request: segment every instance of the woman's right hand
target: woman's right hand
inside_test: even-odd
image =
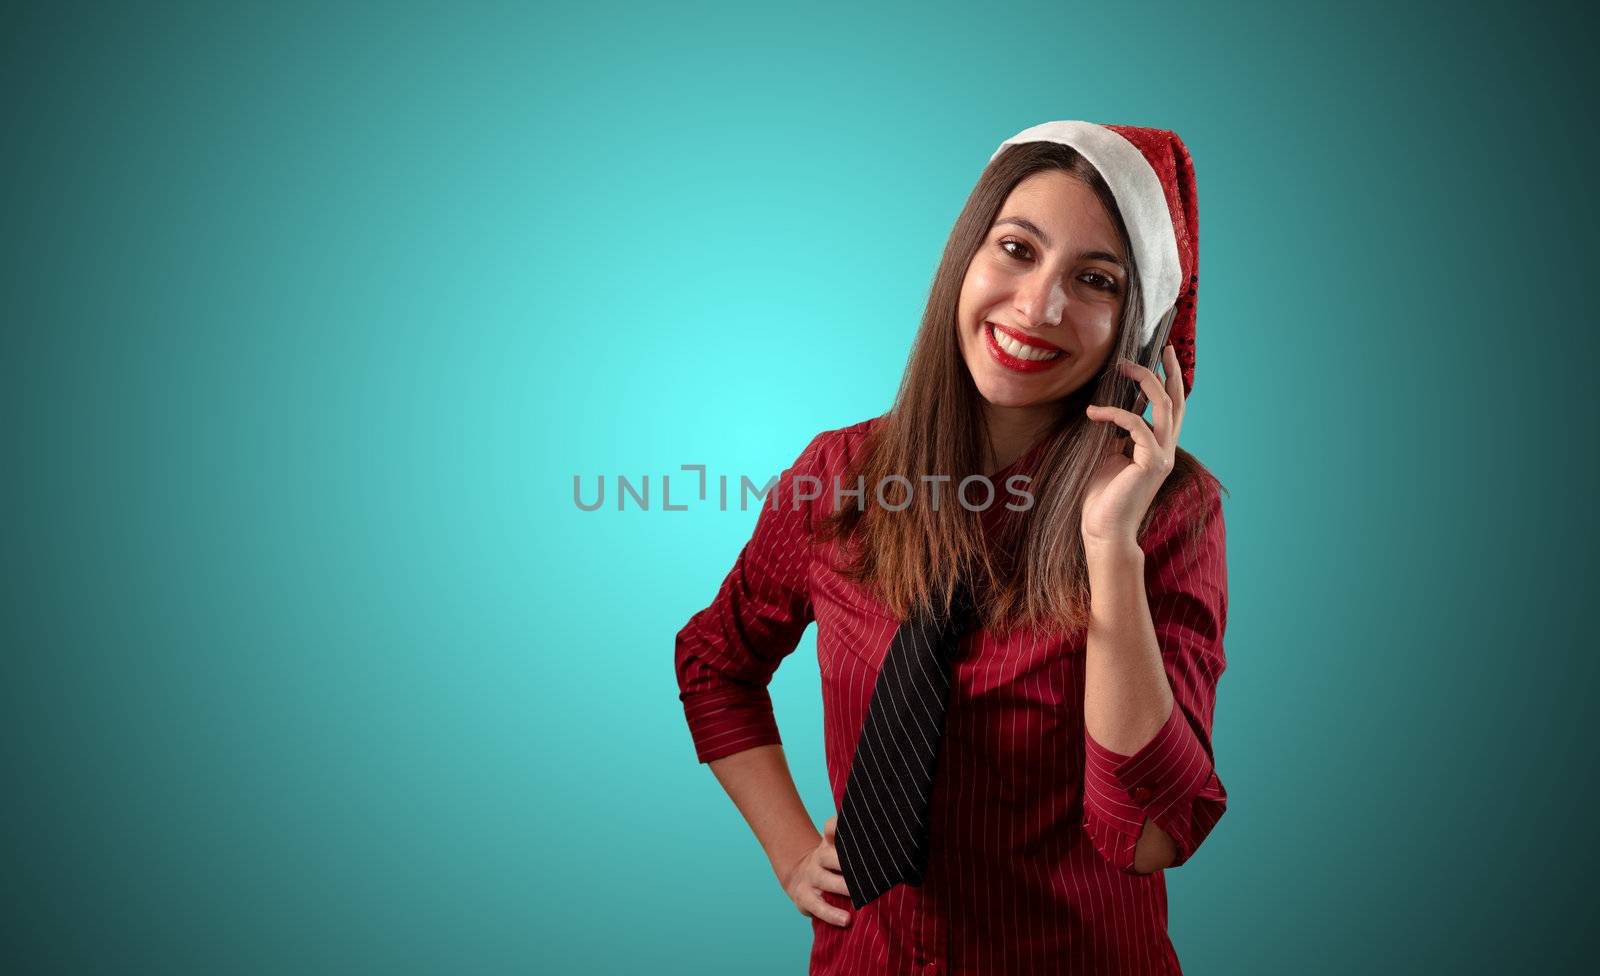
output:
[[[849,898],[849,891],[842,875],[835,842],[837,816],[826,820],[823,836],[819,844],[791,866],[782,879],[784,889],[802,915],[817,918],[837,926],[846,926],[850,919],[849,913],[832,905],[823,897],[822,892],[829,891]]]

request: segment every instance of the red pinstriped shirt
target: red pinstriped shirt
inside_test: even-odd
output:
[[[1133,853],[1144,822],[1150,818],[1174,839],[1182,865],[1225,812],[1226,794],[1214,770],[1210,737],[1216,683],[1223,670],[1226,609],[1225,531],[1218,486],[1208,478],[1171,496],[1141,539],[1150,609],[1176,705],[1164,727],[1131,757],[1110,751],[1086,735],[1083,717],[1086,632],[969,632],[959,647],[931,803],[928,872],[921,887],[900,885],[856,912],[845,896],[824,892],[826,900],[854,915],[846,928],[814,919],[810,973],[1011,976],[1034,973],[1176,974],[1181,968],[1168,936],[1164,874],[1132,874]],[[814,544],[811,527],[834,506],[833,483],[859,451],[878,418],[816,436],[769,494],[748,542],[710,606],[695,614],[677,636],[675,658],[681,701],[701,763],[780,740],[766,686],[812,621],[816,621],[828,779],[838,809],[876,678],[899,622],[869,592],[837,574],[838,543]],[[1027,472],[1044,447],[1041,441],[993,479],[998,499],[982,519],[1005,518],[1006,476]],[[795,479],[802,474],[820,478],[821,497],[795,505]],[[817,494],[816,482],[804,482],[800,495]],[[1198,518],[1198,534],[1183,528]]]

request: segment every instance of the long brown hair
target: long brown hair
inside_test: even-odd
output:
[[[1141,414],[1145,401],[1141,389],[1115,367],[1120,356],[1157,370],[1166,322],[1149,350],[1140,350],[1136,327],[1141,307],[1138,267],[1130,267],[1116,342],[1099,376],[1062,400],[1060,413],[1043,437],[1029,488],[1035,503],[1022,517],[1002,518],[995,537],[985,535],[979,515],[960,504],[932,505],[929,491],[915,491],[902,511],[841,503],[819,526],[820,539],[845,541],[841,573],[868,587],[902,620],[924,604],[949,609],[958,585],[975,595],[981,622],[990,629],[1051,625],[1074,630],[1087,625],[1089,605],[1088,569],[1080,530],[1083,498],[1096,463],[1114,441],[1127,436],[1113,424],[1090,422],[1084,412],[1089,403],[1115,405]],[[1133,254],[1117,201],[1095,167],[1069,146],[1037,141],[1010,146],[986,167],[955,223],[933,281],[922,320],[894,403],[843,480],[849,484],[881,484],[886,476],[898,475],[920,485],[922,475],[951,475],[951,486],[981,469],[987,435],[982,400],[961,353],[956,312],[966,272],[1009,194],[1024,179],[1043,170],[1062,170],[1085,183],[1101,200],[1121,236],[1124,255]],[[1163,503],[1193,479],[1214,477],[1182,447],[1139,530],[1142,535]]]

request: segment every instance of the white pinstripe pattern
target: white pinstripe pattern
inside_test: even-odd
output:
[[[836,830],[842,872],[858,908],[900,882],[920,884],[925,877],[929,796],[932,788],[949,684],[945,671],[952,636],[966,629],[968,622],[960,608],[947,620],[923,610],[898,627],[877,678],[862,733],[854,754]],[[867,849],[874,841],[880,846],[876,853]]]

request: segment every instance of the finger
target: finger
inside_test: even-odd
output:
[[[828,871],[818,872],[817,881],[817,888],[849,897],[850,894],[847,883],[841,874]]]
[[[1154,428],[1160,442],[1166,443],[1171,428],[1173,415],[1173,404],[1169,391],[1163,386],[1161,378],[1149,369],[1124,357],[1120,362],[1123,373],[1136,381],[1142,389],[1152,408],[1154,423]]]
[[[849,922],[849,914],[843,910],[835,908],[830,904],[817,892],[813,892],[805,899],[805,905],[813,917],[837,926],[843,927]]]
[[[824,828],[824,837],[831,846],[834,842],[836,831],[837,815],[829,818],[825,823]]]
[[[823,867],[833,871],[841,871],[842,867],[836,847],[832,845],[826,845],[819,848],[818,863]]]
[[[1167,388],[1173,404],[1174,416],[1174,427],[1173,434],[1174,440],[1181,428],[1186,408],[1186,399],[1182,374],[1182,368],[1175,347],[1170,343],[1164,348],[1163,359],[1167,380]]]
[[[1151,457],[1158,458],[1162,456],[1161,448],[1149,426],[1142,417],[1120,408],[1101,405],[1090,405],[1086,410],[1091,420],[1113,423],[1127,431],[1138,446],[1144,447]]]
[[[1173,420],[1173,405],[1169,390],[1164,386],[1161,378],[1148,368],[1123,357],[1119,362],[1122,373],[1137,382],[1152,410],[1153,428],[1159,443],[1165,443],[1169,438]]]

